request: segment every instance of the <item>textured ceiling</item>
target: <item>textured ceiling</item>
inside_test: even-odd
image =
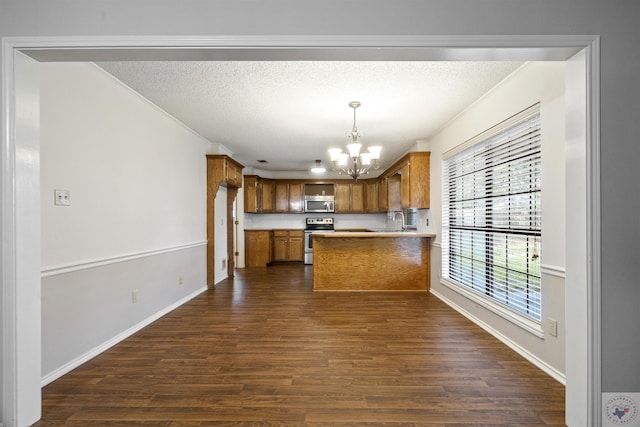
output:
[[[280,171],[308,170],[317,158],[328,163],[327,149],[331,147],[344,148],[353,120],[353,111],[348,105],[350,101],[359,101],[363,104],[357,111],[357,124],[364,145],[382,145],[382,168],[387,167],[413,146],[417,140],[425,139],[497,84],[523,63],[517,62],[426,62],[252,61],[176,62],[147,62],[99,62],[99,66],[210,141],[225,145],[243,165],[265,170]],[[257,159],[266,159],[268,164],[257,163]]]

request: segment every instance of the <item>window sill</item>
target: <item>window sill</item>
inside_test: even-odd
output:
[[[459,294],[499,316],[539,338],[544,339],[545,333],[540,322],[531,319],[505,307],[477,293],[467,289],[451,281],[441,278],[440,283]]]

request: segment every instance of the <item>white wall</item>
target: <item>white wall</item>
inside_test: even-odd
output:
[[[432,292],[455,306],[560,380],[564,378],[565,368],[564,312],[565,302],[564,274],[565,270],[565,234],[564,230],[565,212],[565,178],[564,63],[560,62],[526,64],[456,118],[429,140],[431,151],[431,208],[430,212],[437,237],[432,256]],[[441,284],[441,255],[442,157],[443,153],[537,102],[541,102],[542,150],[543,161],[542,174],[542,271],[542,325],[546,335],[541,338],[517,326]],[[546,331],[548,317],[558,320],[559,337],[552,337]]]
[[[92,64],[88,63],[42,63],[41,68],[41,151],[42,294],[42,374],[47,383],[151,320],[161,313],[206,289],[205,267],[206,249],[205,243],[206,141]],[[54,189],[70,190],[71,206],[54,206]],[[133,303],[132,292],[137,292],[137,302]]]

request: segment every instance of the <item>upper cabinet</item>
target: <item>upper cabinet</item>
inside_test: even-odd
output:
[[[337,183],[334,185],[335,207],[335,213],[360,213],[365,212],[364,182],[350,182],[348,183]]]
[[[274,206],[274,193],[275,182],[270,179],[266,179],[258,178],[258,194],[259,212],[264,213],[271,213],[275,211]]]
[[[380,211],[379,206],[379,189],[380,185],[378,179],[370,179],[364,181],[365,187],[365,208],[366,212],[373,213]]]
[[[378,210],[381,212],[385,212],[389,211],[388,183],[388,177],[382,177],[378,183]]]
[[[430,152],[412,152],[407,154],[384,172],[380,177],[355,181],[344,179],[319,182],[307,180],[267,179],[254,175],[244,176],[244,208],[246,213],[304,213],[304,195],[333,194],[335,198],[334,205],[335,213],[369,213],[395,211],[405,208],[416,208],[425,209],[430,207]],[[227,167],[225,178],[231,186],[237,179],[236,173],[241,174],[241,166],[235,173],[232,167]]]
[[[382,179],[386,179],[387,190],[388,194],[388,210],[398,210],[401,208],[413,208],[426,209],[430,207],[430,152],[411,152],[406,155],[397,162],[383,174]]]
[[[304,188],[304,184],[300,183],[292,183],[276,181],[275,188],[275,212],[282,213],[302,213],[304,209],[303,202]]]
[[[274,206],[274,187],[275,185],[273,180],[261,178],[255,175],[246,175],[244,178],[245,185],[244,194],[244,211],[248,213],[271,213],[275,211]]]
[[[209,177],[215,185],[221,186],[238,188],[242,187],[242,169],[245,167],[227,155],[207,155],[207,172]]]
[[[250,213],[257,213],[258,211],[257,183],[258,178],[256,175],[245,175],[244,180],[244,211]]]

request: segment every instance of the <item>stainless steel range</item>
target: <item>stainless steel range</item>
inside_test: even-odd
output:
[[[312,234],[322,232],[322,233],[333,232],[335,231],[334,226],[334,221],[333,217],[318,217],[314,218],[306,218],[306,227],[304,231],[304,264],[313,264],[313,243]]]

